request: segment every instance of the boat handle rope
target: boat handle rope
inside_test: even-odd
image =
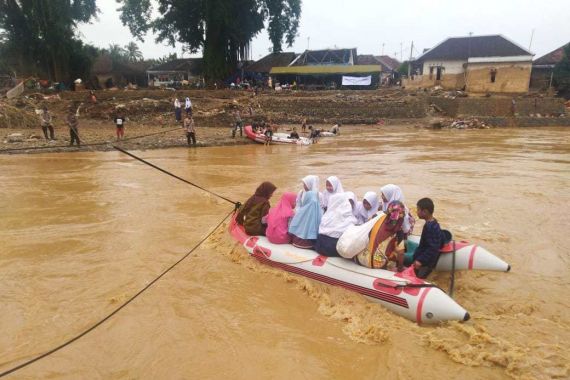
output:
[[[189,251],[182,257],[163,271],[149,283],[126,301],[103,318],[91,326],[67,341],[52,349],[10,369],[0,373],[0,378],[6,376],[48,356],[64,348],[86,335],[100,326],[112,317],[151,287],[164,276],[189,256],[200,246],[226,221],[228,217],[234,213],[234,210],[232,210],[203,238]]]

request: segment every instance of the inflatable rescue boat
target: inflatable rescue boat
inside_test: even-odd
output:
[[[300,139],[290,139],[288,133],[279,133],[277,132],[273,134],[271,144],[299,145],[309,145],[313,142],[309,138],[303,137],[298,138]],[[266,140],[265,135],[258,133],[254,132],[251,124],[244,127],[245,134],[248,138],[258,143],[265,144]]]
[[[272,244],[263,236],[250,236],[246,234],[242,226],[237,224],[234,216],[229,226],[229,231],[232,237],[243,246],[250,255],[265,264],[312,279],[325,283],[342,287],[357,292],[382,305],[394,312],[418,323],[435,323],[443,321],[467,321],[470,317],[468,312],[438,287],[415,277],[412,269],[400,273],[379,269],[372,269],[361,266],[352,261],[343,258],[321,256],[315,251],[296,248],[290,244]]]
[[[455,248],[455,270],[478,270],[499,271],[508,272],[512,268],[509,264],[494,255],[484,248],[476,244],[470,243],[466,241],[453,241],[446,244],[441,248],[439,258],[435,270],[438,271],[452,271],[453,252]],[[419,244],[420,236],[412,235],[407,238],[407,247],[405,256],[405,260],[407,264],[411,263],[414,251]]]

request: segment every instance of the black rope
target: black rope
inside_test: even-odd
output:
[[[31,364],[56,352],[76,341],[89,333],[101,325],[112,317],[138,297],[140,295],[148,289],[196,250],[199,246],[213,234],[225,221],[230,215],[234,213],[233,209],[229,214],[224,217],[209,234],[201,240],[187,253],[181,258],[165,270],[147,285],[105,317],[90,327],[79,334],[60,345],[52,349],[47,352],[27,361],[1,373],[0,374],[0,378],[10,374]]]
[[[0,150],[0,153],[4,153],[21,151],[25,151],[46,150],[64,148],[71,148],[74,146],[66,145],[55,145],[51,146],[47,145],[47,146],[24,147],[14,148],[9,148]],[[175,128],[143,135],[130,137],[119,141],[124,142],[156,135],[166,133],[183,129],[182,127]],[[110,142],[104,141],[106,142],[99,142],[84,144],[78,147],[100,146],[109,144]]]
[[[390,285],[379,282],[378,282],[374,284],[383,287],[394,289],[409,288],[436,288],[441,289],[440,287],[434,284],[429,283],[419,284],[412,284]]]
[[[112,147],[120,152],[125,154],[141,162],[162,172],[170,176],[190,185],[200,189],[215,196],[227,201],[227,202],[231,203],[237,207],[235,208],[239,208],[238,206],[239,202],[235,202],[223,196],[213,192],[174,174],[151,163],[113,144]]]
[[[456,261],[456,245],[455,240],[453,240],[452,265],[451,273],[450,278],[449,295],[452,299],[453,297],[455,279]]]

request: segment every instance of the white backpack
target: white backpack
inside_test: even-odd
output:
[[[336,247],[339,255],[347,259],[351,259],[366,249],[369,243],[369,236],[370,232],[376,223],[384,214],[380,211],[376,216],[364,224],[356,226],[351,226],[342,234],[337,243]]]

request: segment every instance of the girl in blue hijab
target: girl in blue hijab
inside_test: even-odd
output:
[[[323,213],[320,203],[318,191],[306,191],[302,196],[300,205],[290,223],[288,232],[291,236],[293,245],[299,248],[308,249],[312,249],[318,236],[319,227]]]

